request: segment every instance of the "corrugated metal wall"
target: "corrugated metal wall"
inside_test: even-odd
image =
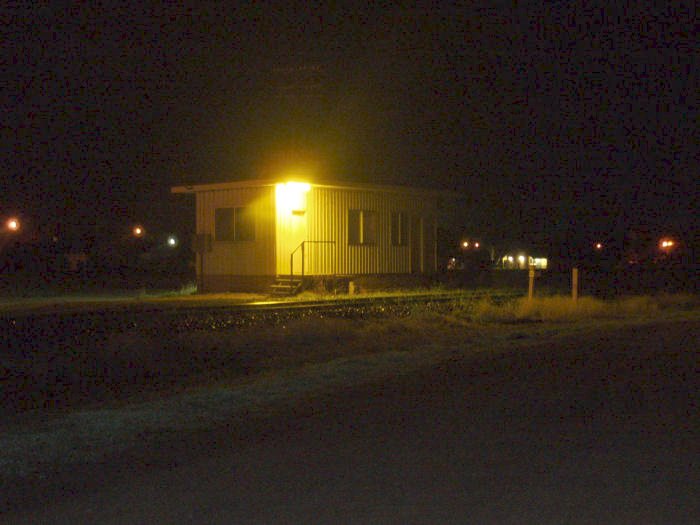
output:
[[[305,275],[353,275],[404,274],[414,272],[432,273],[437,270],[436,241],[437,198],[423,192],[391,192],[369,189],[346,189],[313,186],[306,197],[306,214],[276,213],[275,186],[231,188],[197,191],[197,233],[212,235],[212,251],[204,254],[204,273],[208,275],[272,276],[290,274],[290,254],[305,240]],[[252,206],[256,218],[255,242],[216,241],[214,220],[215,208]],[[369,245],[348,245],[348,214],[351,209],[374,211],[377,218],[377,243]],[[408,243],[404,246],[391,246],[391,218],[392,212],[404,212],[409,218],[408,224],[420,226],[411,230]],[[301,273],[301,252],[297,251],[294,260],[294,274]],[[333,243],[317,243],[312,241],[333,241]]]
[[[197,219],[196,224],[197,234],[210,234],[212,238],[212,251],[204,254],[204,273],[211,275],[275,275],[275,226],[274,187],[252,187],[254,188],[221,189],[197,192],[196,198]],[[234,208],[237,207],[252,207],[255,218],[255,241],[216,241],[215,236],[214,216],[216,208]]]
[[[301,251],[297,249],[303,241],[308,240],[308,208],[305,214],[301,215],[295,215],[289,210],[283,210],[281,206],[276,206],[276,210],[279,207],[275,217],[277,222],[276,249],[276,270],[278,275],[289,275],[293,269],[295,275],[300,275],[302,271],[302,255]],[[293,268],[290,258],[294,251],[294,259]],[[308,270],[308,262],[304,267]]]
[[[324,275],[335,274],[348,275],[411,273],[411,250],[414,243],[410,242],[405,246],[391,246],[391,212],[401,212],[421,218],[422,229],[420,233],[421,267],[412,271],[434,272],[437,267],[435,242],[436,206],[436,199],[425,194],[393,193],[381,191],[313,187],[307,199],[307,237],[307,241],[335,241],[335,244],[308,244],[306,248],[306,273],[310,275]],[[372,245],[348,245],[348,212],[351,208],[377,212],[377,243]],[[286,268],[290,267],[287,260]],[[419,233],[411,232],[413,236]]]

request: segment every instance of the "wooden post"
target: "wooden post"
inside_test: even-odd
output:
[[[531,266],[529,269],[529,273],[528,294],[528,299],[530,302],[533,298],[534,290],[534,283],[535,271],[534,267]]]
[[[198,293],[204,293],[204,254],[201,250],[198,254],[199,256],[199,269],[198,267],[199,272],[197,276],[198,285],[197,290]]]
[[[578,283],[579,279],[578,272],[578,268],[573,268],[572,271],[572,299],[577,302],[578,296]]]

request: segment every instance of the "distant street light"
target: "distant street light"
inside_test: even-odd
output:
[[[145,231],[143,227],[139,225],[138,225],[133,228],[132,232],[134,236],[139,238],[144,236],[145,235]]]
[[[661,249],[667,251],[673,248],[675,244],[674,240],[668,239],[661,239],[659,245]]]
[[[599,242],[596,242],[594,246],[597,251],[598,251],[602,250],[603,246],[603,244]]]
[[[6,229],[11,232],[15,232],[19,231],[20,227],[20,223],[18,219],[16,218],[11,218],[6,221]]]
[[[167,243],[168,247],[174,248],[175,247],[178,245],[178,241],[176,236],[172,235],[169,235],[167,238]]]

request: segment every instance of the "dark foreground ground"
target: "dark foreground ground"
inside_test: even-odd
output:
[[[257,523],[480,523],[602,523],[669,524],[698,523],[700,519],[700,406],[700,321],[678,321],[611,330],[555,341],[513,340],[512,351],[455,358],[441,365],[376,385],[345,389],[298,405],[295,410],[253,422],[240,421],[216,432],[174,437],[157,449],[136,452],[109,466],[94,467],[54,481],[48,495],[26,499],[22,510],[0,517],[0,523]]]

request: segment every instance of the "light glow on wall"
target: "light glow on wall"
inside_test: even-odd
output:
[[[309,183],[299,182],[287,182],[285,183],[280,183],[276,185],[276,199],[277,213],[282,214],[303,215],[306,211],[306,196],[312,187]]]

